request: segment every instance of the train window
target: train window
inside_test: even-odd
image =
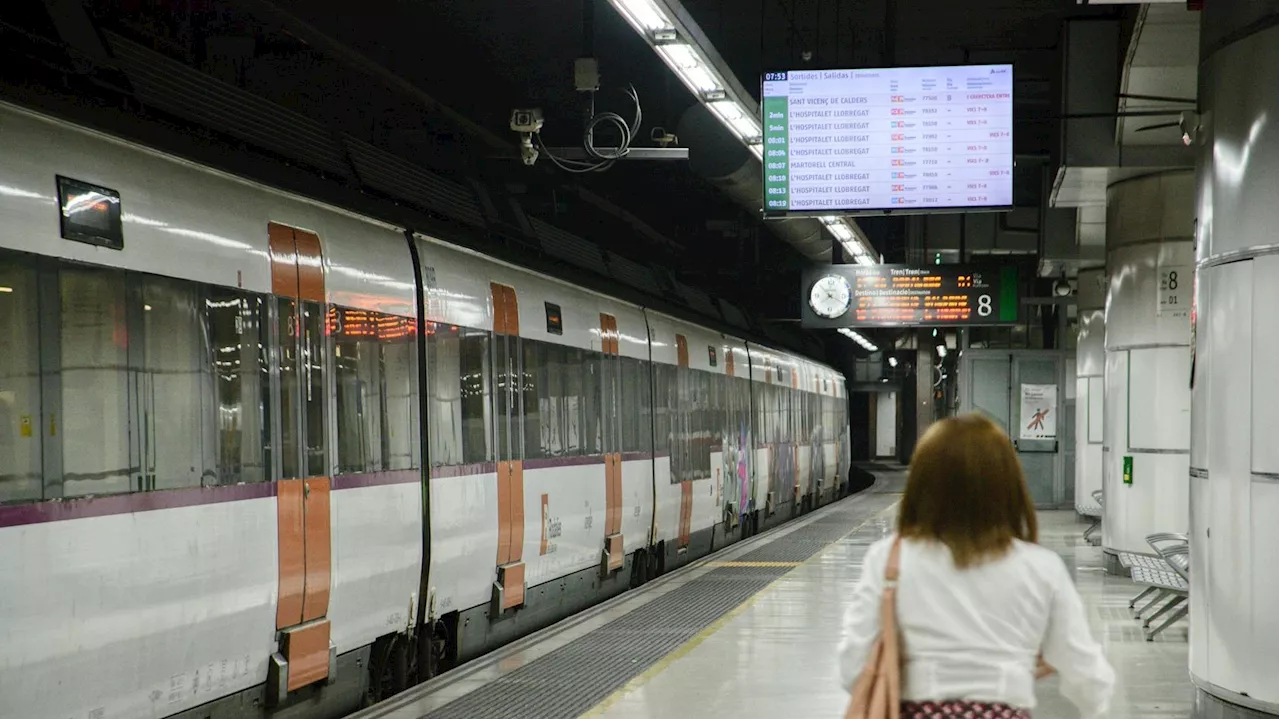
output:
[[[49,417],[49,434],[62,437],[61,491],[49,487],[52,497],[118,493],[147,488],[138,475],[142,469],[141,447],[131,440],[146,434],[140,426],[142,403],[152,395],[144,390],[138,393],[136,373],[130,372],[128,304],[125,272],[69,267],[59,272],[61,412]]]
[[[671,396],[671,384],[674,368],[669,365],[654,362],[651,366],[653,378],[654,445],[655,452],[659,454],[670,454],[672,447]]]
[[[267,304],[265,299],[221,288],[210,288],[205,304],[209,325],[217,432],[216,450],[216,483],[224,485],[264,481],[270,478],[270,415],[266,410],[269,406],[270,372],[266,354]]]
[[[280,412],[280,465],[282,478],[294,478],[302,476],[301,459],[301,416],[298,408],[301,407],[302,375],[299,342],[299,325],[297,313],[298,301],[287,297],[276,297],[276,321],[279,352],[278,357]]]
[[[637,359],[622,357],[620,361],[622,370],[622,406],[620,416],[623,440],[623,452],[652,452],[652,428],[653,414],[651,396],[651,386],[647,363]]]
[[[204,406],[212,406],[212,353],[207,343],[208,337],[198,319],[202,314],[200,288],[192,283],[147,276],[140,281],[142,342],[129,342],[134,357],[141,355],[141,367],[135,378],[135,390],[141,412],[141,460],[140,473],[144,489],[165,489],[201,486],[205,462]]]
[[[414,351],[413,320],[369,311],[330,307],[328,315],[328,331],[334,342],[333,359],[334,367],[338,473],[352,474],[409,469],[419,466],[417,381],[416,355]]]
[[[5,348],[0,353],[0,503],[38,500],[43,498],[42,473],[42,447],[46,435],[41,408],[41,383],[37,273],[34,264],[7,253],[0,253],[0,347]]]
[[[453,466],[493,461],[492,391],[489,332],[434,323],[428,327],[429,422],[432,464],[436,466]]]
[[[586,370],[585,359],[588,353],[581,349],[566,347],[556,347],[559,351],[561,376],[564,382],[564,400],[563,412],[565,428],[563,454],[577,456],[587,454],[585,434],[587,425],[585,404],[586,398],[586,387],[590,386],[590,381],[584,375]],[[549,352],[554,356],[556,351]]]
[[[550,395],[548,344],[526,339],[522,343],[523,369],[520,387],[523,400],[523,415],[522,419],[524,438],[523,458],[530,459],[550,456],[548,445],[552,428],[552,403]]]
[[[60,210],[60,220],[61,236],[66,239],[118,250],[123,249],[120,194],[113,190],[57,175],[57,181]]]
[[[267,478],[268,372],[265,353],[266,301],[244,293],[151,275],[60,263],[51,259],[24,261],[8,254],[0,258],[0,341],[15,350],[0,355],[0,503],[261,481]]]
[[[581,454],[585,456],[599,455],[603,453],[603,430],[601,416],[603,386],[601,362],[603,357],[599,352],[583,351],[581,355],[582,359],[581,371],[582,383],[581,406]]]
[[[329,474],[326,458],[326,434],[325,410],[327,403],[325,375],[325,337],[324,330],[325,314],[320,304],[313,302],[303,302],[301,308],[302,338],[303,405],[305,441],[304,465],[307,476],[325,476]]]

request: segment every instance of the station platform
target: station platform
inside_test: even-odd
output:
[[[836,684],[835,661],[843,614],[868,545],[891,531],[906,471],[884,465],[872,468],[878,479],[872,488],[716,554],[356,714],[351,719],[469,719],[505,717],[531,719],[702,717],[779,716],[839,717],[848,697]],[[1073,511],[1041,512],[1041,543],[1062,555],[1080,587],[1093,627],[1117,672],[1117,691],[1110,716],[1154,718],[1189,716],[1194,692],[1187,676],[1187,633],[1185,620],[1148,643],[1127,605],[1137,591],[1130,580],[1106,574],[1101,550],[1081,540],[1083,527]],[[1055,678],[1043,681],[1035,717],[1075,717],[1075,709],[1057,694]]]

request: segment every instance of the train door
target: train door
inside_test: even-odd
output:
[[[321,244],[316,234],[271,222],[268,228],[274,304],[271,309],[274,362],[271,383],[273,422],[272,475],[277,479],[278,559],[279,590],[276,623],[280,644],[269,665],[269,700],[280,701],[291,691],[330,677],[336,660],[327,614],[330,590],[331,558],[329,461],[326,446],[328,406],[325,294]]]
[[[621,568],[624,564],[622,526],[622,432],[620,411],[621,377],[619,332],[616,317],[601,312],[600,317],[601,334],[601,396],[602,450],[605,470],[606,508],[604,539],[601,562],[602,574],[608,574]]]
[[[496,450],[498,525],[497,577],[494,588],[494,616],[524,604],[525,584],[525,566],[523,562],[525,523],[523,468],[523,384],[517,296],[513,287],[491,282],[494,322],[494,339],[492,355],[492,371],[494,391],[494,435]]]

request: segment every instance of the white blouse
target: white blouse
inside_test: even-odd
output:
[[[1088,719],[1106,714],[1116,678],[1090,630],[1081,601],[1063,561],[1051,550],[1018,540],[1004,557],[962,570],[955,567],[949,549],[940,543],[905,539],[900,550],[900,575],[897,594],[897,619],[902,635],[902,700],[966,700],[992,702],[1027,709],[1035,708],[1034,672],[1038,653],[1061,675],[1060,692]],[[879,631],[879,609],[884,571],[893,537],[875,542],[867,551],[862,572],[845,619],[839,655],[840,682],[847,692],[861,672],[871,645]]]

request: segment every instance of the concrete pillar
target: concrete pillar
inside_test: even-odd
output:
[[[1079,270],[1077,284],[1077,329],[1076,362],[1075,502],[1076,506],[1098,506],[1091,493],[1102,488],[1104,471],[1103,456],[1105,333],[1104,319],[1106,295],[1106,273],[1104,268]]]
[[[1194,171],[1187,170],[1161,173],[1121,181],[1108,188],[1105,331],[1103,480],[1104,504],[1102,543],[1111,572],[1121,573],[1115,552],[1153,553],[1145,538],[1159,532],[1186,532],[1188,521],[1188,472],[1190,433],[1190,331],[1191,277],[1194,272]]]
[[[1277,480],[1280,466],[1277,365],[1280,358],[1277,217],[1277,34],[1274,1],[1241,0],[1233,3],[1204,3],[1199,96],[1201,124],[1197,137],[1197,247],[1190,473],[1190,674],[1197,688],[1194,717],[1254,717],[1277,714],[1278,636],[1280,545]]]

